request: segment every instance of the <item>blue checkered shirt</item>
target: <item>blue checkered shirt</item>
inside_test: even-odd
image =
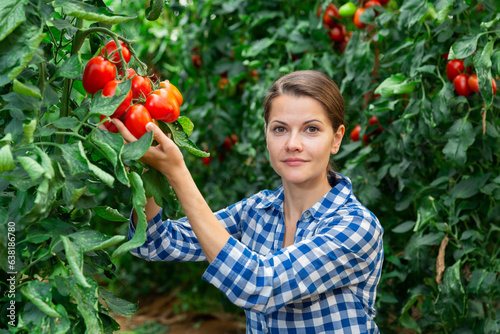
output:
[[[380,278],[383,256],[382,228],[377,218],[355,198],[349,178],[332,172],[328,178],[334,188],[303,214],[297,223],[294,244],[283,248],[285,227],[283,212],[284,194],[282,185],[274,191],[265,190],[215,213],[216,217],[231,235],[228,241],[203,275],[203,279],[217,287],[235,304],[243,308],[247,316],[247,333],[379,333],[374,321],[376,289]],[[160,213],[148,223],[147,240],[144,245],[131,251],[135,256],[155,261],[202,261],[206,258],[186,218],[162,221]],[[134,228],[130,223],[129,239],[133,236]]]

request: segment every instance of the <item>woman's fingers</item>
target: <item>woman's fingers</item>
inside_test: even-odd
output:
[[[122,136],[125,140],[127,142],[132,142],[137,140],[137,138],[133,135],[130,132],[126,127],[121,120],[117,118],[110,119],[117,128]]]
[[[153,138],[159,143],[161,147],[168,147],[172,142],[170,138],[155,124],[151,122],[147,124],[146,125],[146,130],[149,131],[153,131]]]

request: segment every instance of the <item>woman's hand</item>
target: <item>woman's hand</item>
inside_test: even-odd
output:
[[[140,160],[161,172],[162,173],[169,178],[175,170],[185,167],[183,154],[175,143],[154,123],[148,123],[145,128],[149,131],[153,131],[153,137],[159,144],[156,146],[151,146]],[[119,119],[115,118],[111,120],[115,125],[123,137],[126,142],[132,142],[137,140]]]

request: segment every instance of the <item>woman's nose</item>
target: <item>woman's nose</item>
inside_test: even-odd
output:
[[[302,151],[302,142],[300,137],[299,134],[295,133],[291,133],[287,141],[286,146],[286,150],[289,151]]]

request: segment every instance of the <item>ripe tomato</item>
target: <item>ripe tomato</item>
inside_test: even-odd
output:
[[[493,91],[493,95],[496,95],[497,89],[497,84],[495,79],[493,77],[492,80],[492,85]]]
[[[103,88],[108,82],[115,79],[116,73],[116,67],[109,61],[100,56],[96,56],[89,60],[84,70],[82,83],[84,88],[86,92],[92,95]]]
[[[229,79],[226,77],[221,76],[218,83],[218,88],[221,92],[222,91],[229,85]]]
[[[353,18],[353,21],[355,25],[358,29],[362,29],[365,28],[366,24],[365,23],[360,21],[360,18],[363,13],[365,10],[365,8],[357,8]]]
[[[454,82],[454,80],[457,75],[465,72],[465,69],[464,64],[462,60],[455,59],[447,61],[447,65],[446,70],[447,76],[450,81],[450,82]]]
[[[337,7],[332,3],[330,3],[327,7],[323,16],[323,21],[326,26],[331,29],[338,23],[335,20],[335,18],[340,20],[342,17],[339,13],[339,11]]]
[[[469,76],[468,81],[468,85],[471,90],[476,93],[479,93],[478,78],[476,74],[473,74]]]
[[[105,57],[107,53],[108,57],[108,58],[111,62],[119,64],[121,61],[120,56],[118,52],[115,52],[112,56],[111,53],[113,52],[117,49],[116,44],[114,40],[108,42],[103,48],[100,53],[100,56]],[[120,42],[120,43],[122,47],[122,52],[124,59],[128,64],[131,58],[131,54],[129,50],[125,44],[121,41]]]
[[[353,142],[359,141],[360,139],[361,125],[358,124],[352,131],[350,135],[350,137]]]
[[[168,123],[173,122],[178,119],[179,115],[179,107],[177,101],[174,96],[170,95],[167,91],[165,95],[160,92],[155,91],[153,94],[148,95],[146,99],[145,106],[153,119],[160,120]]]
[[[379,124],[379,122],[377,116],[373,115],[375,116],[371,116],[369,119],[368,124],[370,125],[374,125]]]
[[[469,87],[468,82],[469,76],[466,74],[458,74],[454,79],[453,81],[455,89],[458,95],[465,96],[465,97],[469,96],[472,92],[472,91]]]
[[[378,124],[379,126],[374,130],[370,133],[370,136],[375,134],[379,134],[382,133],[383,129],[381,125],[380,126],[379,123],[378,119],[376,115],[370,117],[368,122],[369,126],[377,125]]]
[[[239,140],[238,136],[237,135],[233,133],[233,134],[230,135],[230,138],[233,144],[236,144]]]
[[[202,163],[205,165],[209,165],[212,159],[212,157],[210,156],[208,157],[203,157],[202,159]],[[209,151],[208,147],[203,150],[208,153]]]
[[[343,42],[345,38],[346,34],[346,30],[345,26],[341,24],[336,24],[329,32],[330,37],[333,41],[338,42]]]
[[[122,116],[126,111],[130,105],[132,101],[132,90],[130,90],[127,95],[124,101],[122,102],[111,116],[113,118],[118,118]],[[122,81],[119,80],[112,80],[105,85],[103,89],[102,95],[105,96],[111,96],[115,95],[116,88],[119,83]]]
[[[364,5],[364,8],[369,8],[376,5],[381,7],[382,6],[380,2],[376,0],[369,0],[371,1],[367,1]]]
[[[115,133],[119,133],[119,131],[117,127],[111,122],[110,121],[106,121],[102,124],[107,128],[108,131]],[[101,121],[107,117],[101,114],[100,119]]]
[[[131,106],[125,114],[123,123],[131,133],[133,135],[137,138],[142,137],[147,131],[145,127],[149,122],[153,122],[150,114],[146,107],[140,104],[136,104]]]
[[[137,75],[136,76],[132,78],[132,86],[133,98],[136,99],[140,97],[141,96],[146,97],[152,90],[152,86],[150,81],[149,78]]]
[[[196,54],[195,55],[191,55],[191,59],[194,67],[196,68],[200,68],[202,65],[202,60],[200,55]]]
[[[172,84],[167,80],[160,82],[160,88],[164,88],[165,89],[173,95],[177,101],[179,107],[180,106],[181,106],[183,102],[183,98],[181,93],[180,92],[177,88],[177,87]]]
[[[379,2],[383,5],[387,4],[390,0],[379,0]]]
[[[230,151],[232,147],[232,142],[230,138],[228,137],[227,136],[224,140],[223,145],[222,145],[226,151]]]

